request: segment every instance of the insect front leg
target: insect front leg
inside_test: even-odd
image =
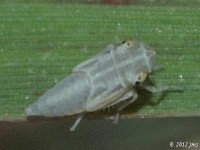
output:
[[[123,96],[122,98],[124,98],[124,102],[123,103],[118,109],[119,113],[121,111],[136,100],[138,97],[138,95],[136,91],[135,90],[131,90],[133,91],[130,91]]]
[[[184,90],[184,88],[180,86],[175,86],[163,85],[156,87],[158,86],[146,85],[141,85],[141,87],[152,93],[160,93],[163,95],[158,99],[160,100],[155,101],[151,101],[152,105],[155,105],[159,103],[168,92],[183,92]]]
[[[145,85],[142,83],[140,83],[140,86],[145,89],[152,93],[165,92],[183,92],[184,90],[184,88],[180,86],[176,86],[164,85],[158,86],[160,87],[155,86],[156,84],[155,80],[151,74],[149,75],[148,76],[148,77],[153,85]],[[152,72],[155,72],[164,71],[165,69],[163,65],[157,65],[153,67]]]
[[[138,95],[135,90],[133,90],[126,93],[126,94],[121,97],[118,101],[121,101],[119,102],[123,101],[123,102],[119,108],[118,109],[118,113],[117,113],[113,122],[113,123],[117,124],[115,123],[118,123],[119,117],[119,112],[121,111],[136,100],[138,97]]]
[[[150,85],[143,85],[141,84],[140,86],[145,89],[152,93],[165,92],[171,91],[172,92],[183,92],[184,90],[184,88],[180,86],[175,86],[163,85],[158,87]]]
[[[111,107],[123,101],[125,101],[133,97],[133,93],[134,95],[133,91],[129,91],[127,92],[116,100],[112,103],[105,108],[107,108]]]
[[[164,69],[166,68],[162,65],[157,65],[152,68],[152,72],[157,72],[166,70]]]

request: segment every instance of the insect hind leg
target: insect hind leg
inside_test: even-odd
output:
[[[76,120],[72,126],[71,125],[70,131],[72,131],[72,132],[76,130],[77,127],[82,119],[84,115],[85,114],[81,114]]]

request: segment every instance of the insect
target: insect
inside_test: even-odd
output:
[[[147,45],[143,43],[135,41],[126,41],[118,45],[111,44],[106,47],[104,51],[88,60],[80,64],[74,68],[72,74],[65,78],[54,86],[52,89],[48,90],[44,95],[40,97],[38,101],[26,108],[26,112],[28,116],[43,116],[50,117],[71,115],[78,114],[82,115],[77,119],[73,125],[70,130],[74,131],[83,117],[84,113],[89,112],[93,112],[101,109],[105,109],[115,105],[122,102],[124,103],[118,109],[119,112],[132,103],[137,99],[138,95],[134,88],[135,86],[139,86],[153,93],[167,91],[169,90],[182,91],[182,87],[177,87],[165,85],[158,87],[151,85],[144,85],[143,83],[149,74],[159,69],[155,69],[156,52],[151,48]]]

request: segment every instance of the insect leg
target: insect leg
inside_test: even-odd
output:
[[[138,98],[138,93],[137,95],[136,91],[133,90],[129,92],[132,92],[132,98],[130,99],[125,99],[127,100],[124,104],[123,102],[123,106],[122,104],[118,109],[118,111],[121,111],[125,108],[132,103]],[[127,94],[128,94],[128,93],[127,92]]]
[[[146,85],[140,84],[140,86],[152,93],[164,92],[166,91],[179,92],[183,92],[184,90],[184,88],[180,86],[174,86],[164,85],[157,87],[158,86]],[[153,67],[152,72],[164,71],[165,69],[163,65],[157,65]],[[150,75],[148,76],[151,82],[155,85],[156,85],[155,81],[153,77],[153,76]]]
[[[157,65],[153,67],[152,72],[157,72],[166,70],[164,69],[166,68],[162,65]]]
[[[76,120],[70,129],[70,131],[75,131],[76,127],[78,126],[84,115],[85,114],[81,114]]]
[[[116,104],[129,99],[134,96],[132,95],[134,94],[133,91],[128,91],[127,93],[122,96],[114,102],[107,106],[107,108],[108,108]]]
[[[113,122],[113,123],[117,124],[115,123],[118,123],[119,117],[119,112],[121,111],[136,100],[138,97],[138,93],[137,95],[136,91],[132,90],[133,91],[130,91],[121,98],[126,98],[126,99],[123,100],[128,100],[122,104],[118,109],[118,113],[117,113]],[[127,94],[131,95],[130,94],[130,92],[132,96],[128,98],[127,98]]]
[[[152,93],[155,93],[168,91],[179,92],[183,92],[184,90],[184,88],[180,86],[174,86],[164,85],[157,87],[149,85],[140,85],[141,87],[147,90]]]
[[[153,73],[161,71],[164,71],[165,69],[163,65],[157,65],[153,67],[152,72]],[[152,84],[153,82],[153,85],[156,85],[156,83],[154,78],[151,73],[150,75],[149,73],[148,78],[149,79]]]

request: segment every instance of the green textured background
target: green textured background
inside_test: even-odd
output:
[[[73,3],[49,1],[42,0],[39,4],[37,1],[30,3],[19,1],[1,1],[0,4],[0,120],[25,119],[24,109],[30,104],[37,100],[44,92],[53,86],[71,72],[72,68],[81,62],[102,51],[105,46],[116,41],[116,37],[121,41],[129,39],[137,39],[147,43],[157,51],[157,64],[164,64],[166,68],[165,72],[156,73],[155,77],[158,84],[180,85],[185,87],[185,93],[170,93],[157,105],[152,106],[147,103],[143,104],[136,102],[133,112],[134,114],[161,115],[167,116],[174,115],[193,115],[200,114],[200,71],[199,67],[200,53],[200,45],[199,41],[200,37],[200,8],[200,1],[191,1],[187,6],[187,2],[178,0],[173,2],[164,4],[160,2],[153,4],[146,4],[145,6],[140,3],[127,6],[108,6],[95,4]],[[159,98],[156,96],[152,96],[153,100]]]

